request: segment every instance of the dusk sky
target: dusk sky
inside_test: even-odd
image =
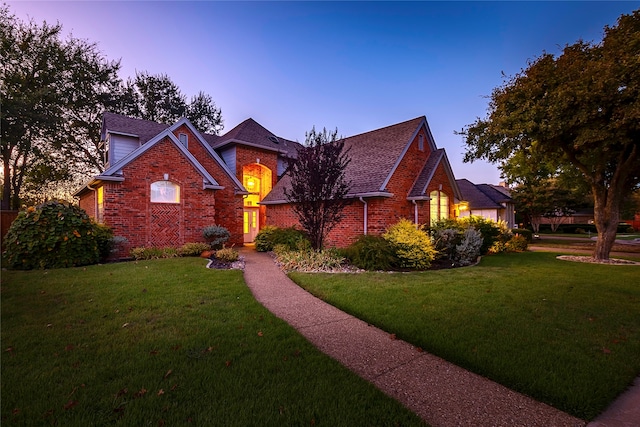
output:
[[[464,147],[462,137],[453,133],[487,114],[488,95],[503,82],[502,73],[512,77],[543,52],[555,53],[578,40],[601,41],[604,25],[614,26],[618,17],[640,8],[640,1],[570,2],[279,2],[24,2],[8,1],[10,9],[19,19],[62,23],[65,34],[95,42],[108,60],[121,60],[121,78],[135,77],[136,71],[168,75],[189,98],[201,90],[211,95],[222,112],[226,132],[250,116],[278,136],[302,142],[311,127],[337,129],[340,136],[350,136],[425,115],[438,147],[445,148],[456,178],[466,178],[476,183],[499,183],[500,175],[497,166],[479,162],[463,164]]]

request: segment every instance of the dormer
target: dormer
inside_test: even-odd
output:
[[[105,170],[139,147],[140,147],[140,140],[138,135],[121,132],[111,131],[107,131],[104,143],[105,149],[104,168]]]

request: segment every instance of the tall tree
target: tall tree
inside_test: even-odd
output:
[[[484,159],[501,164],[502,169],[516,155],[525,158],[542,159],[561,175],[570,174],[577,176],[589,187],[594,199],[594,219],[599,234],[593,258],[607,260],[616,236],[622,202],[640,183],[640,64],[640,10],[628,15],[622,15],[614,27],[605,27],[603,41],[597,44],[581,41],[565,47],[559,57],[546,53],[530,63],[528,67],[493,91],[487,118],[478,120],[462,130],[467,146],[466,161]]]
[[[290,189],[285,188],[285,195],[288,201],[292,204],[293,210],[302,227],[307,233],[311,240],[312,247],[316,250],[321,250],[326,236],[342,218],[343,210],[349,202],[345,198],[349,191],[351,184],[346,180],[345,171],[351,160],[342,139],[337,139],[337,129],[330,133],[325,129],[321,132],[316,132],[315,127],[306,134],[305,144],[298,152],[297,158],[290,163],[288,171],[291,181]]]
[[[130,116],[162,123],[171,124],[184,117],[190,120],[199,131],[212,134],[218,134],[223,128],[221,110],[217,108],[211,96],[201,91],[196,95],[192,97],[190,103],[186,103],[186,97],[175,83],[166,74],[152,75],[146,72],[139,72],[134,79],[129,79],[121,87],[119,93],[121,97],[113,111]]]

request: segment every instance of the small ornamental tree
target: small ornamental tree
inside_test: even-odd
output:
[[[336,140],[337,130],[328,133],[326,129],[318,133],[313,127],[306,135],[305,145],[298,152],[297,158],[290,162],[288,172],[291,182],[290,188],[285,188],[285,196],[292,205],[293,210],[301,226],[310,238],[312,248],[316,250],[322,250],[324,240],[329,231],[335,227],[343,217],[342,213],[348,202],[345,198],[350,189],[350,184],[345,175],[345,171],[351,160],[344,148],[344,140]]]

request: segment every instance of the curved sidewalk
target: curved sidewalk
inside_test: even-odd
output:
[[[241,251],[245,258],[244,279],[257,300],[278,317],[289,323],[318,348],[376,386],[385,393],[399,401],[434,427],[459,426],[585,426],[586,422],[507,388],[425,352],[420,351],[411,345],[340,310],[320,300],[293,283],[275,264],[269,255],[246,248]]]

